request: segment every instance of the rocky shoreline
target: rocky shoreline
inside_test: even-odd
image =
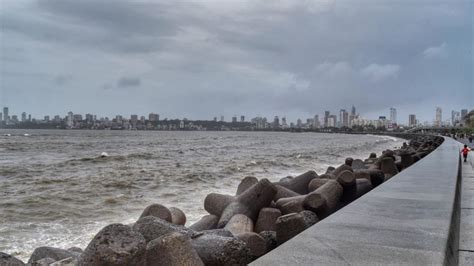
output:
[[[434,136],[416,136],[399,149],[385,151],[379,156],[373,153],[366,160],[347,158],[344,163],[336,167],[329,167],[325,173],[320,174],[310,171],[295,177],[286,177],[277,182],[271,182],[266,178],[259,180],[254,177],[245,177],[239,185],[235,195],[227,195],[215,193],[208,194],[204,202],[204,207],[208,214],[189,227],[185,227],[186,216],[180,209],[172,207],[168,208],[160,204],[149,205],[133,225],[111,224],[105,227],[94,237],[85,250],[75,247],[66,250],[52,247],[37,247],[26,264],[31,265],[224,265],[245,265],[275,248],[326,217],[368,192],[427,155],[443,142],[443,138]],[[22,261],[10,255],[0,252],[0,265],[26,265]]]

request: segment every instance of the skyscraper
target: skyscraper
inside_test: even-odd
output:
[[[354,105],[353,104],[351,111],[351,115],[354,116],[356,115],[356,109]]]
[[[416,126],[416,115],[414,114],[410,114],[409,117],[409,126],[412,127]]]
[[[0,112],[0,122],[4,121],[3,120],[3,113]]]
[[[435,123],[434,125],[438,127],[440,127],[442,124],[442,111],[441,107],[437,107],[436,110]]]
[[[328,120],[330,115],[330,111],[325,111],[324,120],[324,127],[328,127]]]
[[[22,122],[26,122],[26,116],[27,118],[26,112],[22,112],[21,119]]]
[[[313,124],[313,128],[320,128],[320,126],[319,115],[315,115],[314,118]]]
[[[390,109],[390,120],[391,122],[389,123],[396,124],[397,124],[397,112],[396,108],[392,107]]]
[[[9,120],[9,111],[8,107],[4,107],[3,109],[4,121],[8,122]]]
[[[466,109],[462,109],[461,112],[460,116],[461,114],[461,121],[463,121],[468,113],[468,110]]]
[[[240,118],[240,122],[245,122],[245,116],[242,115]]]

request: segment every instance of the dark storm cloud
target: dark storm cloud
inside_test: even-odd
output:
[[[141,82],[139,78],[131,77],[121,77],[117,82],[117,87],[122,88],[132,87],[136,87],[140,86]]]
[[[2,72],[3,86],[14,92],[19,83],[15,75],[7,74],[21,72],[32,73],[41,68],[54,80],[58,73],[73,73],[75,82],[63,82],[64,98],[80,101],[84,95],[97,95],[97,104],[90,104],[94,110],[76,110],[104,113],[122,112],[119,108],[131,108],[126,112],[151,111],[160,112],[166,115],[206,118],[220,114],[229,115],[242,113],[248,115],[264,114],[269,116],[290,114],[307,116],[327,110],[348,109],[353,103],[362,112],[376,112],[395,106],[426,110],[448,102],[455,102],[459,95],[464,106],[472,102],[471,63],[467,55],[472,47],[469,5],[466,1],[443,2],[421,1],[306,1],[161,1],[101,0],[40,0],[23,2],[9,1],[0,9],[1,34],[10,41],[2,44],[2,53],[12,50],[0,58],[4,64]],[[106,94],[115,88],[132,87],[135,93],[132,98],[127,90]],[[21,82],[35,84],[39,82],[32,77]],[[7,103],[18,104],[9,93]],[[76,104],[65,100],[63,109]],[[141,98],[134,101],[136,95],[145,96],[146,102]],[[118,73],[124,76],[115,82]],[[420,107],[420,99],[424,100],[424,105]]]

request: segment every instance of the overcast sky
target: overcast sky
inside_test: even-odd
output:
[[[23,110],[36,116],[73,113],[92,113],[101,116],[159,113],[161,117],[199,119],[210,119],[223,114],[229,121],[232,115],[258,116],[285,116],[291,121],[323,114],[324,109],[336,114],[342,107],[349,111],[353,104],[363,117],[372,118],[389,114],[390,106],[398,109],[399,122],[406,122],[409,113],[415,113],[422,122],[434,120],[436,106],[443,107],[443,121],[449,117],[452,109],[474,108],[472,37],[473,33],[473,5],[470,0],[376,0],[368,1],[316,0],[286,1],[264,0],[163,1],[139,0],[40,0],[34,1],[0,0],[0,105],[10,107],[10,113],[20,114]]]

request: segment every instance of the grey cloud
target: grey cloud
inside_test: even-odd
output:
[[[132,87],[136,87],[140,86],[141,82],[142,81],[138,78],[134,77],[121,77],[117,82],[117,87],[122,88]]]

